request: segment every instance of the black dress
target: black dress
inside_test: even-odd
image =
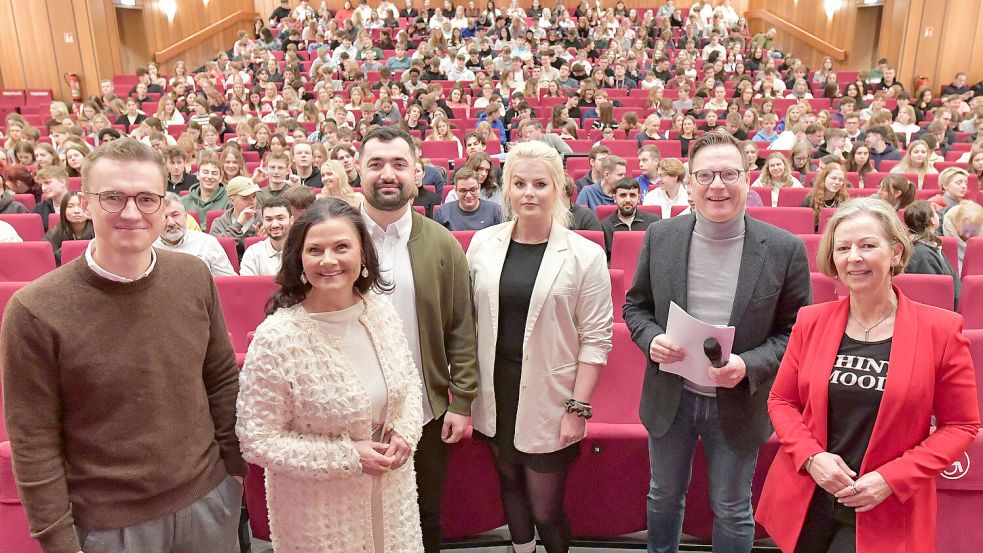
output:
[[[564,468],[579,452],[579,442],[555,452],[540,454],[530,454],[516,450],[514,441],[522,366],[524,334],[529,307],[536,278],[548,243],[522,244],[511,240],[504,262],[499,283],[499,321],[495,355],[494,384],[496,411],[496,435],[490,438],[478,435],[493,442],[502,464],[516,464],[526,466],[538,472],[552,472]],[[530,370],[546,369],[541,367],[530,367]]]

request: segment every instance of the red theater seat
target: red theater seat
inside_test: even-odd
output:
[[[831,301],[835,301],[839,299],[836,292],[835,280],[820,273],[812,272],[810,274],[813,296],[813,303],[821,303]]]
[[[465,436],[458,443],[451,445],[441,511],[442,539],[447,540],[460,540],[493,530],[506,524],[500,497],[499,479],[487,443],[473,438],[470,427]],[[467,508],[462,508],[462,498],[467,498]]]
[[[949,310],[954,310],[954,280],[947,275],[925,274],[901,274],[894,277],[893,281],[906,296],[915,301]]]
[[[31,281],[47,273],[55,268],[54,254],[50,242],[42,241],[15,243],[0,243],[0,282],[26,282]]]
[[[612,300],[614,320],[617,323],[623,323],[623,307],[626,297],[626,290],[624,280],[624,271],[619,269],[609,269],[609,273],[612,289]]]
[[[972,237],[967,242],[966,249],[964,255],[964,261],[961,275],[963,278],[969,275],[983,275],[983,237]]]
[[[602,249],[605,249],[605,242],[604,235],[602,231],[597,231],[579,230],[575,232],[579,235],[600,245]]]
[[[460,244],[463,250],[467,253],[470,243],[476,231],[451,231],[452,234],[457,240]]]
[[[10,214],[0,215],[0,220],[9,224],[17,233],[24,242],[33,241],[39,241],[44,239],[44,229],[40,215],[36,213],[23,213],[21,214]]]
[[[811,191],[811,188],[797,188],[789,187],[787,188],[782,188],[779,192],[778,207],[800,207],[802,202]]]
[[[983,275],[970,275],[962,278],[961,285],[958,311],[964,316],[966,329],[978,329],[983,330]],[[983,364],[976,364],[977,374],[983,374]]]
[[[637,268],[639,253],[644,241],[645,232],[641,231],[624,231],[613,234],[610,268],[624,271],[624,280],[626,289],[630,289],[634,281]]]
[[[71,240],[62,242],[61,257],[61,264],[64,265],[69,263],[82,256],[89,243],[89,240]]]
[[[238,273],[240,269],[238,256],[237,245],[235,239],[231,237],[222,236],[216,237],[226,254],[235,272]]]
[[[822,236],[817,234],[797,234],[796,236],[804,242],[811,272],[818,272],[817,259],[817,255],[820,241]]]
[[[36,205],[35,197],[31,194],[13,194],[13,200],[19,202],[29,211],[33,210]]]
[[[747,211],[748,215],[762,221],[784,229],[794,234],[807,234],[814,233],[813,212],[811,208],[795,207],[749,207]],[[795,190],[793,189],[783,189],[782,193],[786,190]]]
[[[247,334],[255,329],[266,318],[265,309],[267,300],[278,288],[272,276],[220,276],[214,278],[220,299],[225,320],[236,353],[245,353],[247,349]]]

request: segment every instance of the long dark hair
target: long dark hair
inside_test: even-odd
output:
[[[80,192],[70,191],[65,194],[60,204],[59,222],[55,229],[55,233],[59,241],[77,240],[90,240],[94,238],[94,229],[91,219],[87,220],[82,231],[79,235],[75,235],[71,223],[68,221],[66,212],[71,199],[79,196]]]
[[[359,213],[346,202],[333,198],[324,198],[314,202],[292,226],[283,250],[281,268],[276,277],[276,283],[281,287],[269,300],[266,307],[266,314],[271,314],[280,308],[286,308],[296,305],[305,299],[312,287],[309,283],[301,279],[303,272],[303,248],[309,229],[313,226],[335,218],[343,218],[349,221],[354,227],[358,236],[362,253],[362,262],[367,270],[368,276],[359,275],[354,284],[355,290],[363,295],[371,289],[381,292],[391,291],[394,287],[382,277],[379,261],[366,225]]]
[[[903,216],[904,222],[912,236],[912,241],[926,244],[936,249],[940,249],[942,245],[942,240],[930,229],[931,219],[935,212],[931,205],[927,201],[921,200],[912,203],[904,209]]]

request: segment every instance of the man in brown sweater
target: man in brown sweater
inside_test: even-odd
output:
[[[162,229],[166,171],[158,153],[130,138],[107,143],[94,152],[83,168],[83,206],[92,216],[96,236],[82,257],[41,278],[13,296],[6,311],[0,345],[5,413],[11,442],[16,480],[34,537],[46,553],[114,553],[123,551],[234,552],[244,466],[234,431],[238,387],[236,366],[215,288],[206,265],[191,255],[153,250],[151,245]]]

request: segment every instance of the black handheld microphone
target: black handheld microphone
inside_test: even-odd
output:
[[[722,359],[722,353],[720,344],[716,339],[711,337],[705,340],[703,344],[704,352],[713,367],[718,368],[722,367],[726,365],[726,361]]]

